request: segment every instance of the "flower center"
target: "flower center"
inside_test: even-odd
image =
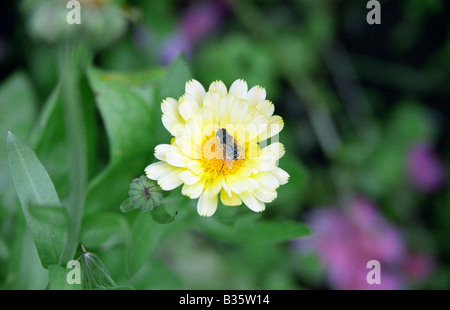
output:
[[[242,149],[234,139],[225,142],[216,135],[204,137],[203,147],[202,145],[203,153],[201,163],[207,176],[211,178],[233,174],[237,171],[244,161],[245,154],[239,154],[238,148]]]

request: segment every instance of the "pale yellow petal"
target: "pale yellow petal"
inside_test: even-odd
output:
[[[215,212],[217,208],[218,202],[218,195],[209,195],[209,191],[205,188],[200,197],[197,204],[197,210],[200,216],[212,216]]]
[[[199,182],[202,177],[202,175],[197,175],[188,170],[184,170],[179,174],[179,178],[186,184],[188,185],[192,185],[198,182]]]
[[[165,156],[166,152],[170,150],[172,146],[173,145],[167,144],[160,144],[155,147],[155,151],[154,154],[157,159],[161,160],[165,160]]]
[[[278,180],[281,186],[287,183],[290,177],[288,173],[282,169],[278,167],[270,171],[271,174],[275,176]]]
[[[180,169],[174,169],[173,171],[167,174],[161,176],[157,181],[158,185],[164,190],[168,191],[174,189],[182,184],[182,181],[178,176],[181,171]]]
[[[273,115],[274,111],[274,105],[268,100],[263,100],[256,104],[256,110],[260,113],[267,117],[268,119]]]
[[[173,166],[178,167],[186,168],[188,163],[191,159],[191,158],[183,154],[177,146],[175,146],[171,145],[169,149],[165,152],[164,158],[167,163]]]
[[[157,180],[158,179],[163,175],[167,174],[173,171],[174,168],[165,162],[163,161],[158,161],[160,162],[153,163],[147,166],[144,171],[147,177],[153,180]]]
[[[246,116],[247,116],[248,106],[248,102],[244,99],[236,99],[233,103],[230,110],[229,119],[229,123],[232,124],[241,124]]]
[[[214,82],[210,84],[209,91],[214,91],[218,93],[222,96],[225,96],[227,93],[227,88],[225,84],[221,81],[214,81]]]
[[[246,206],[251,210],[255,212],[261,212],[265,210],[265,203],[257,199],[254,195],[247,192],[244,192],[238,195],[239,197]]]
[[[241,79],[237,79],[239,80],[234,81],[231,86],[229,92],[230,94],[234,94],[237,98],[245,99],[247,97],[248,87],[247,83],[243,80]]]
[[[275,115],[271,117],[270,116],[266,130],[262,133],[261,133],[259,137],[259,141],[263,141],[276,135],[283,129],[284,125],[284,123],[281,117],[277,115]]]
[[[248,100],[249,104],[254,105],[258,104],[259,102],[265,100],[266,96],[266,90],[263,88],[259,86],[253,86],[248,92],[247,97],[247,102]]]
[[[238,196],[236,194],[232,193],[231,196],[228,195],[226,191],[222,190],[220,193],[220,197],[223,204],[227,206],[238,206],[242,204],[242,202]]]
[[[182,188],[182,194],[192,199],[196,199],[200,197],[200,196],[203,191],[205,185],[205,181],[203,179],[198,182],[192,185],[184,184]]]
[[[278,160],[279,159],[284,156],[285,152],[285,150],[284,145],[279,142],[275,142],[261,149],[260,152],[261,155],[270,155],[274,156],[274,158]]]
[[[197,102],[193,96],[189,94],[184,94],[180,99],[178,108],[179,112],[182,117],[186,122],[190,120],[190,118],[194,117],[196,116],[198,112],[199,106]]]
[[[167,98],[161,102],[161,109],[163,113],[162,118],[162,122],[165,128],[174,136],[178,133],[181,128],[185,123],[184,119],[181,116],[178,110],[178,101],[172,98]]]
[[[203,99],[206,93],[204,88],[201,84],[201,83],[194,79],[188,81],[185,86],[185,92],[188,94],[192,95],[193,97],[196,101],[200,108],[203,104]]]

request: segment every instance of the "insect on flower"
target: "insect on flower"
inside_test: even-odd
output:
[[[223,163],[220,170],[218,174],[223,170],[224,164],[230,169],[232,169],[233,161],[237,160],[244,155],[245,155],[245,151],[230,134],[228,134],[225,128],[221,128],[216,132],[216,136],[220,145],[222,151],[221,154],[221,159],[223,159]]]

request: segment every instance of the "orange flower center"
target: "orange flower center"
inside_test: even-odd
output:
[[[203,166],[204,171],[209,178],[215,178],[219,176],[224,176],[234,174],[244,162],[244,159],[239,157],[240,158],[233,159],[233,154],[229,154],[230,151],[225,151],[227,150],[226,146],[222,144],[220,140],[215,134],[211,136],[206,136],[203,141],[202,151],[203,149],[201,162]],[[234,142],[233,140],[232,143],[228,150],[232,149]]]

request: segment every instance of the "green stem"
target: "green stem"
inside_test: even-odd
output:
[[[61,69],[61,97],[64,113],[65,128],[70,149],[70,180],[69,178],[71,192],[68,200],[67,211],[70,220],[69,227],[68,238],[64,252],[61,258],[61,262],[72,259],[75,254],[78,244],[78,237],[80,230],[85,198],[86,194],[88,170],[87,155],[87,136],[83,113],[83,104],[81,100],[81,96],[80,81],[85,69],[91,58],[89,49],[80,43],[73,43],[71,42],[64,45],[60,51]]]

